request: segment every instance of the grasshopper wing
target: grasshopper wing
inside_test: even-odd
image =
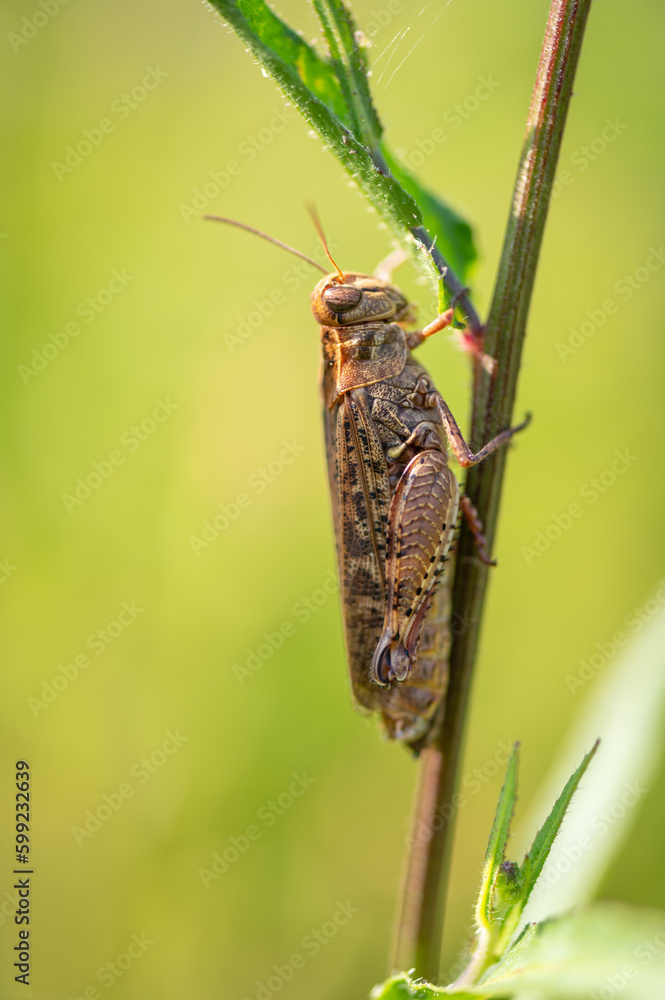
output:
[[[381,635],[385,610],[386,531],[390,507],[391,493],[383,447],[375,429],[364,388],[348,391],[325,412],[327,455],[343,607],[346,647],[353,691],[358,702],[369,710],[379,710],[382,691],[370,678],[369,673],[373,654]]]

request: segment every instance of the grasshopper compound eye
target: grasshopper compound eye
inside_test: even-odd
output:
[[[352,285],[334,285],[324,290],[322,297],[328,307],[332,312],[337,313],[346,312],[355,308],[360,304],[363,294],[361,289]]]

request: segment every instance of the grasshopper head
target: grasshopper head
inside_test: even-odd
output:
[[[352,325],[374,320],[389,320],[399,321],[407,316],[409,309],[407,301],[397,287],[372,276],[354,272],[330,273],[318,283],[312,294],[311,303],[314,316],[318,323],[328,327]]]

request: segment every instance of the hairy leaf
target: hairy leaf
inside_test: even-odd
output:
[[[479,927],[489,928],[492,923],[492,908],[495,884],[505,859],[505,850],[517,796],[517,773],[519,746],[516,744],[509,760],[505,779],[501,792],[487,848],[483,870],[481,887],[476,908],[476,920]]]
[[[553,770],[527,821],[530,827],[543,815],[553,795],[586,747],[599,735],[602,742],[593,764],[593,781],[581,796],[575,797],[545,870],[546,876],[550,865],[555,876],[558,862],[566,866],[570,857],[575,857],[574,869],[564,877],[542,878],[529,903],[526,918],[537,921],[589,901],[624,841],[637,811],[635,804],[645,799],[654,775],[662,760],[664,745],[663,711],[665,706],[665,609],[661,609],[650,621],[641,627],[630,641],[590,684],[570,674],[565,678],[573,694],[581,698],[580,689],[585,689],[585,700],[578,717],[556,759]],[[601,818],[613,811],[612,823],[605,823]],[[613,821],[618,811],[620,819]]]
[[[597,740],[591,750],[587,753],[579,766],[570,778],[556,802],[545,822],[538,832],[531,847],[520,868],[520,880],[522,884],[521,901],[521,908],[525,905],[535,885],[553,845],[573,796],[590,762],[597,750],[599,744]]]
[[[529,927],[518,942],[501,962],[490,969],[481,983],[458,990],[453,987],[437,987],[419,980],[412,981],[407,973],[395,976],[371,992],[372,1000],[440,1000],[444,997],[466,1000],[607,1000],[614,997],[624,1000],[656,1000],[664,995],[665,973],[665,913],[634,908],[623,904],[605,903],[596,905],[584,911]]]
[[[665,980],[665,914],[655,911],[641,910],[624,905],[607,903],[594,906],[584,911],[537,925],[523,946],[511,950],[501,964],[490,970],[484,982],[477,987],[481,996],[528,997],[532,1000],[599,1000],[604,997],[621,996],[621,1000],[652,1000],[663,995]]]
[[[303,65],[314,74],[323,87],[329,88],[330,78],[322,75],[321,66],[327,66],[323,61],[313,62],[311,55],[312,50],[292,31],[286,40],[298,57],[295,62],[286,61],[282,54],[281,34],[276,40],[273,33],[278,30],[272,19],[280,25],[284,24],[269,10],[263,0],[212,0],[215,6],[249,47],[266,71],[277,82],[288,97],[296,104],[303,115],[358,183],[369,200],[403,238],[404,233],[422,222],[421,212],[415,201],[391,175],[383,172],[375,166],[368,148],[361,144],[339,117],[326,103],[312,92],[299,72]],[[264,31],[270,43],[263,38]]]
[[[370,93],[367,61],[354,18],[350,8],[343,0],[312,0],[313,4],[321,22],[329,47],[331,57],[336,67],[337,75],[349,111],[354,120],[356,137],[364,144],[372,148],[378,143],[383,130]]]
[[[243,20],[266,51],[270,50],[286,65],[296,71],[302,81],[315,97],[324,102],[337,117],[347,125],[351,125],[347,110],[333,66],[287,24],[262,0],[211,0],[212,4],[228,19],[234,29],[238,30],[239,18]]]
[[[445,991],[421,980],[412,980],[408,974],[401,974],[393,977],[382,984],[374,988],[371,994],[371,1000],[431,1000],[435,998],[440,1000],[441,996],[452,997],[456,1000],[478,1000],[480,994],[463,991]]]
[[[311,0],[321,23],[330,54],[324,58],[272,10],[264,0],[210,0],[255,56],[266,73],[273,78],[358,184],[367,198],[391,227],[395,235],[412,254],[417,265],[432,279],[436,272],[431,258],[414,239],[410,231],[418,229],[417,237],[421,239],[423,223],[452,269],[465,279],[477,256],[469,224],[440,199],[425,188],[381,146],[382,127],[371,97],[366,56],[351,10],[343,0]],[[451,296],[458,286],[450,281]]]

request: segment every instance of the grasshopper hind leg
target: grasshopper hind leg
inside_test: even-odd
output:
[[[450,644],[450,593],[447,585],[437,586],[431,598],[418,648],[416,662],[407,681],[383,690],[380,697],[382,718],[388,736],[410,746],[416,754],[430,742],[438,727],[448,685],[448,656]]]
[[[429,605],[455,531],[459,500],[457,483],[447,464],[445,455],[437,450],[420,451],[407,465],[397,485],[391,503],[388,522],[386,572],[386,608],[382,634],[373,657],[370,678],[383,687],[406,681],[412,672]]]

